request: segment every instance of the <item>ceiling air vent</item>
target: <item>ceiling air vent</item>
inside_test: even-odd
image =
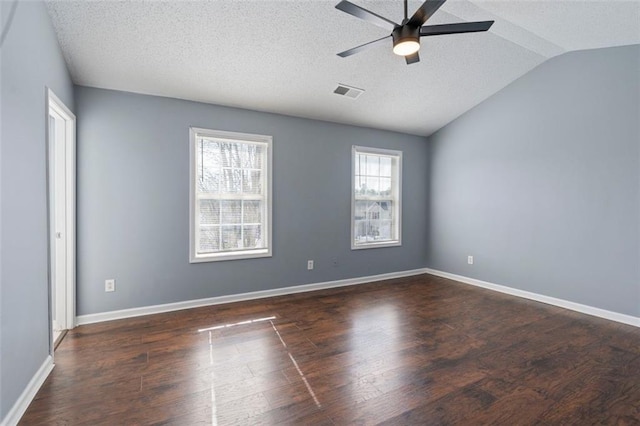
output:
[[[337,87],[334,91],[335,94],[341,95],[354,99],[358,98],[364,91],[364,89],[361,89],[349,86],[339,83]]]

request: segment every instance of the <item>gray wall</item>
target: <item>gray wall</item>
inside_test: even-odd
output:
[[[427,143],[426,138],[172,99],[76,86],[76,101],[78,116],[78,315],[342,279],[424,267],[426,240]],[[273,178],[273,258],[268,258],[193,264],[188,263],[189,223],[188,129],[190,125],[221,130],[272,135],[274,139]],[[403,246],[397,247],[350,251],[350,177],[352,144],[403,150],[404,154],[403,175]],[[104,279],[116,278],[116,293],[104,293]],[[315,259],[315,269],[307,272],[306,259]],[[336,255],[340,264],[335,268],[330,261]]]
[[[430,137],[430,190],[428,267],[634,316],[640,315],[640,46],[632,46],[570,53],[548,61]],[[474,266],[467,265],[467,254],[476,257]]]
[[[0,168],[1,242],[0,363],[0,418],[4,418],[49,353],[48,291],[47,268],[47,238],[45,108],[45,86],[49,86],[68,107],[73,108],[73,87],[64,62],[45,5],[40,2],[20,2],[10,31],[1,52],[1,158]],[[0,2],[3,19],[7,17],[12,2]]]
[[[640,114],[640,50],[638,46],[572,53],[547,62],[431,137],[428,145],[420,137],[170,99],[79,87],[74,108],[73,88],[44,5],[40,2],[21,2],[1,55],[0,236],[0,418],[4,418],[49,352],[46,213],[45,86],[51,87],[69,107],[78,110],[78,315],[419,268],[430,267],[632,315],[640,315],[640,132],[637,121]],[[199,264],[188,264],[188,126],[274,135],[274,256],[270,258]],[[350,149],[352,144],[397,149],[404,151],[403,247],[350,251]],[[117,279],[116,293],[103,293],[105,278]],[[316,270],[306,271],[306,259],[316,260]],[[2,17],[6,17],[11,3],[1,2]],[[475,255],[476,265],[465,265],[468,254]],[[336,255],[340,263],[335,268],[330,261]]]

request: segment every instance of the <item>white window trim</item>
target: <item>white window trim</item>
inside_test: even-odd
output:
[[[189,128],[190,163],[189,171],[190,179],[189,224],[190,228],[189,243],[189,263],[196,263],[233,260],[268,257],[272,257],[272,199],[273,195],[272,188],[272,162],[273,140],[272,136],[231,132],[207,129],[195,127]],[[242,142],[258,142],[267,144],[267,161],[266,206],[266,218],[264,222],[267,227],[264,231],[267,247],[262,249],[244,250],[228,252],[211,253],[204,255],[198,255],[196,248],[196,200],[196,169],[197,165],[196,140],[196,135]]]
[[[351,235],[350,233],[351,249],[354,250],[389,247],[396,247],[402,245],[402,151],[352,145],[351,174]],[[397,210],[395,226],[396,238],[395,240],[380,242],[372,242],[355,244],[354,234],[355,226],[355,204],[356,200],[355,187],[355,172],[356,168],[355,163],[357,153],[365,153],[394,156],[398,156],[397,167],[397,184],[395,188],[397,201]]]

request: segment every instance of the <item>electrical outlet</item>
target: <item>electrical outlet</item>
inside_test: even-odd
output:
[[[469,255],[467,259],[467,263],[470,265],[473,265],[474,264],[474,260],[473,256]]]
[[[109,280],[105,280],[105,292],[114,292],[115,290],[115,279],[107,279]]]
[[[307,265],[307,269],[309,270],[313,270],[314,268],[314,261],[312,260],[308,260]]]

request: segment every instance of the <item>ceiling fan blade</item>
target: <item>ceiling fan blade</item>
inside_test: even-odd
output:
[[[406,61],[407,65],[408,65],[419,62],[420,60],[418,52],[415,53],[411,55],[405,56]]]
[[[351,15],[388,30],[389,31],[393,31],[398,24],[372,12],[356,5],[346,0],[343,0],[334,7],[340,10]]]
[[[442,5],[446,0],[426,0],[418,10],[414,14],[409,20],[407,24],[414,27],[419,27],[423,25]]]
[[[379,39],[369,42],[353,48],[337,54],[339,56],[344,58],[360,52],[361,51],[373,46],[379,44],[388,39],[392,37],[390,35]]]
[[[478,22],[457,23],[437,25],[424,26],[420,28],[420,36],[430,36],[450,34],[465,33],[478,32],[487,31],[495,21],[480,21]]]

